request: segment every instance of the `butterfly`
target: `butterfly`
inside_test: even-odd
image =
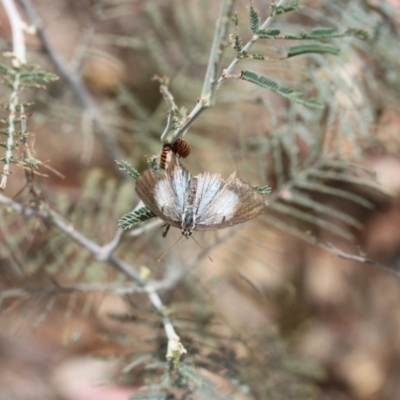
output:
[[[236,177],[236,173],[231,174],[229,178],[225,180],[219,174],[206,172],[193,176],[188,171],[179,161],[178,156],[171,150],[169,159],[164,169],[150,167],[137,178],[136,191],[139,197],[153,213],[168,224],[181,229],[182,234],[188,238],[194,230],[213,230],[225,228],[242,223],[255,217],[265,211],[266,204],[262,196],[251,185]]]

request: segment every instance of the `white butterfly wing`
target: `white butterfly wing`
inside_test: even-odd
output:
[[[228,227],[244,222],[253,218],[265,211],[266,205],[262,195],[256,192],[251,185],[235,177],[235,172],[225,181],[217,174],[204,173],[197,176],[198,182],[198,189],[196,198],[197,202],[197,208],[196,229],[201,230],[210,230]]]
[[[181,227],[182,216],[184,205],[185,193],[190,181],[190,174],[179,162],[176,157],[173,157],[171,163],[166,170],[150,168],[143,172],[137,180],[136,187],[136,191],[139,197],[150,210],[161,219],[170,224],[177,227]]]

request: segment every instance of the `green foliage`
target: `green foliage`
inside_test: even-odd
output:
[[[260,76],[255,73],[251,71],[242,71],[240,78],[255,84],[261,87],[272,91],[284,97],[293,102],[319,109],[323,109],[323,105],[315,99],[303,99],[301,93],[295,92],[291,89],[283,87],[280,88],[277,83],[270,79],[265,76]]]
[[[362,40],[369,40],[371,35],[366,31],[362,29],[354,28],[350,28],[345,31],[344,36],[353,36],[358,38]]]
[[[304,54],[310,53],[314,53],[314,54],[318,53],[322,54],[327,53],[327,54],[340,55],[340,48],[336,46],[328,44],[316,43],[311,43],[309,44],[304,44],[296,46],[292,46],[288,49],[287,56],[288,58]]]
[[[237,33],[235,33],[231,38],[231,42],[232,48],[238,52],[240,55],[243,49],[243,44],[241,38],[239,37]]]
[[[5,66],[6,65],[0,64],[0,73],[5,75],[9,73],[9,69]]]
[[[272,188],[268,186],[264,186],[260,187],[258,185],[254,185],[253,187],[255,191],[256,191],[261,194],[270,194],[272,190]]]
[[[23,72],[18,73],[21,80],[22,81],[29,82],[32,84],[38,84],[39,82],[48,83],[55,81],[59,79],[57,75],[43,71],[37,70],[30,70]]]
[[[24,89],[38,88],[42,89],[46,87],[42,84],[47,84],[51,82],[55,81],[59,79],[56,75],[48,72],[39,70],[38,67],[26,65],[18,69],[7,68],[3,68],[1,72],[3,73],[4,77],[4,83],[12,90],[16,90],[20,91]]]
[[[140,175],[141,174],[128,163],[129,162],[124,161],[118,162],[120,161],[116,161],[117,165],[118,165],[119,169],[124,171],[129,175],[135,179],[137,179]]]
[[[278,5],[273,3],[271,6],[272,11],[272,15],[277,16],[275,15],[279,15],[293,11],[295,11],[299,9],[299,1],[297,0],[293,0],[287,5]]]
[[[119,227],[125,230],[130,229],[135,225],[139,223],[155,217],[157,216],[146,207],[142,207],[137,210],[128,213],[119,219],[118,224]]]
[[[251,30],[254,34],[258,34],[259,28],[260,20],[258,12],[254,9],[252,4],[251,4],[249,9],[250,17],[250,28]]]
[[[257,33],[260,38],[275,39],[280,35],[281,31],[278,29],[269,29],[267,30],[261,29],[257,31]]]
[[[32,168],[33,169],[38,170],[42,164],[42,162],[38,160],[34,159],[27,159],[23,161],[22,160],[21,164],[26,167],[28,168]]]
[[[260,60],[262,61],[266,59],[266,57],[262,54],[253,54],[249,55],[249,58],[251,58],[255,60]]]
[[[231,20],[235,25],[237,25],[239,21],[238,16],[238,15],[236,12],[232,15]]]
[[[280,39],[293,40],[304,40],[331,39],[347,37],[355,37],[360,39],[365,40],[369,38],[369,34],[367,31],[360,29],[354,29],[350,28],[342,32],[336,32],[338,28],[324,27],[317,27],[312,29],[310,33],[304,32],[297,34],[289,34],[283,35],[279,37]]]

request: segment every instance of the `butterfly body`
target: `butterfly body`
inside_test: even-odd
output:
[[[204,173],[192,177],[179,161],[177,157],[172,151],[170,161],[163,169],[157,170],[150,168],[143,173],[137,180],[136,190],[138,195],[148,208],[162,220],[175,227],[180,228],[183,235],[189,237],[194,230],[211,230],[220,229],[244,222],[262,213],[266,207],[263,197],[253,189],[251,185],[236,177],[234,172],[226,181],[218,174]]]

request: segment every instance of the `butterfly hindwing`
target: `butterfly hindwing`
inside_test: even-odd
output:
[[[263,197],[253,189],[251,185],[235,177],[235,172],[225,181],[221,180],[222,184],[220,188],[204,210],[197,218],[197,222],[196,229],[201,230],[208,230],[219,229],[235,225],[251,219],[263,212],[266,207]],[[212,174],[213,178],[208,177],[211,174],[200,174],[198,177],[199,182],[203,182],[204,188],[212,184],[210,182],[218,178],[221,179],[218,174]]]

